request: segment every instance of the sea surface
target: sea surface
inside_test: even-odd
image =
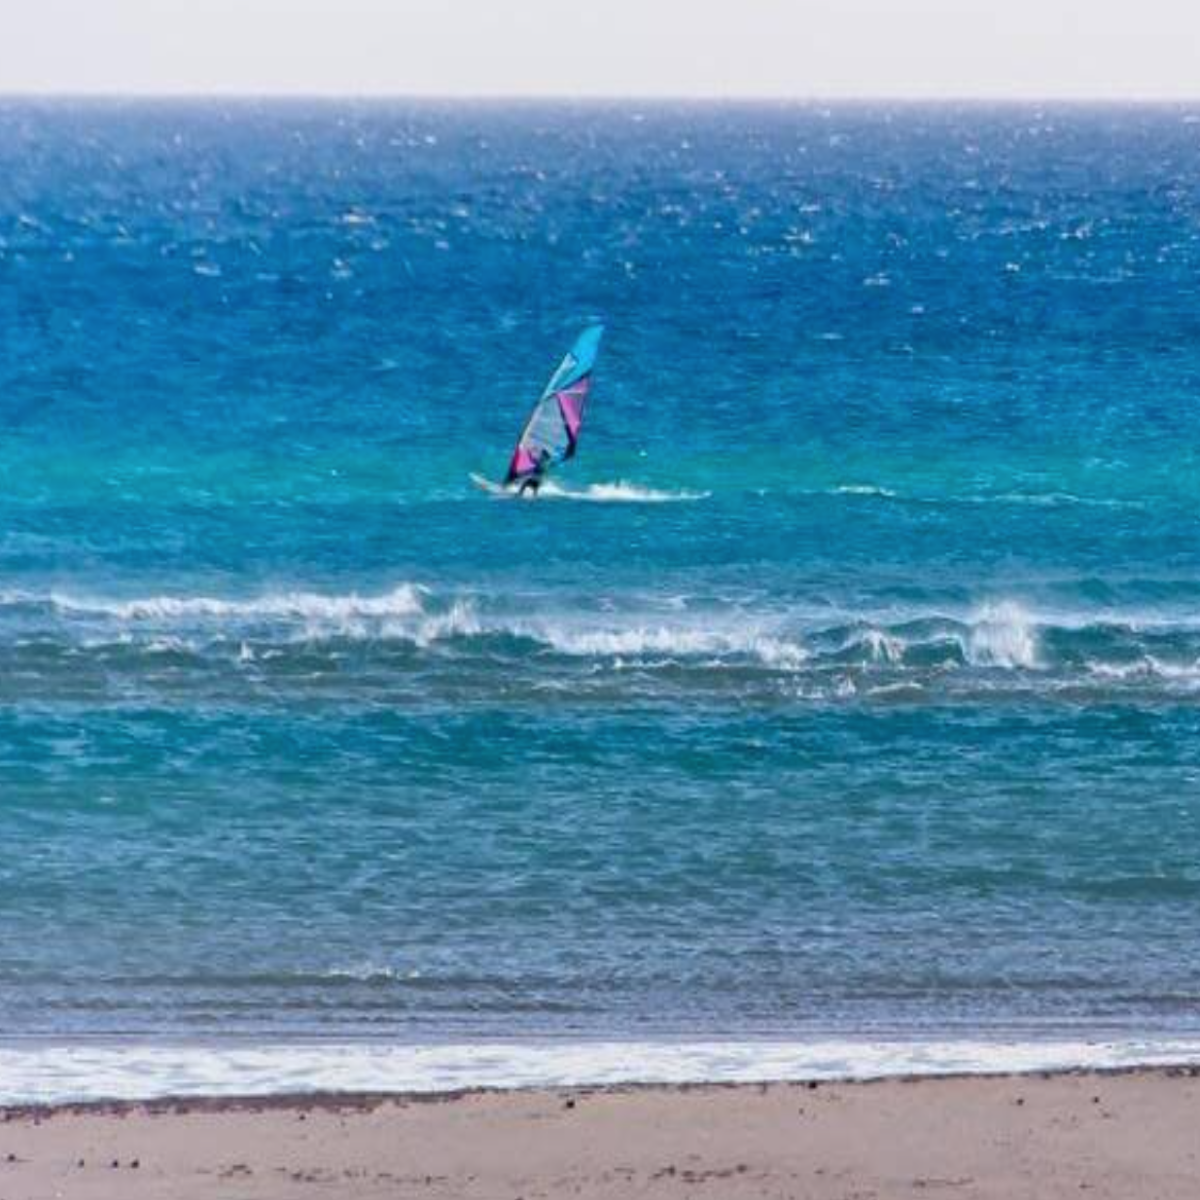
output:
[[[424,1054],[458,1082],[850,1072],[1195,1054],[1200,1025],[1200,108],[19,102],[0,102],[0,1097],[407,1081]],[[467,474],[501,475],[528,407],[582,325],[599,318],[608,327],[579,456],[536,503],[491,500]]]

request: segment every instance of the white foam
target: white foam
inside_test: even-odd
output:
[[[539,498],[547,498],[602,503],[650,504],[692,502],[707,499],[711,493],[685,490],[677,491],[668,491],[645,487],[623,481],[593,484],[581,491],[569,490],[551,481],[543,485],[538,494]]]
[[[808,652],[799,643],[782,638],[753,626],[722,628],[676,625],[639,625],[616,629],[593,629],[545,624],[539,627],[529,627],[528,633],[560,653],[573,656],[615,658],[652,654],[669,658],[724,657],[739,655],[756,658],[766,666],[781,669],[795,669],[808,658]]]
[[[833,494],[860,496],[867,496],[883,498],[895,498],[898,493],[885,487],[869,485],[842,485],[833,489]]]
[[[669,1042],[625,1041],[400,1045],[316,1042],[290,1045],[35,1044],[0,1046],[0,1103],[15,1104],[186,1096],[258,1096],[315,1092],[436,1093],[483,1087],[499,1089],[612,1085],[802,1081],[1119,1068],[1200,1063],[1200,1042],[1180,1039],[1104,1041],[1067,1040],[1014,1042],[974,1040],[917,1041],[831,1040],[802,1041],[721,1041]]]
[[[149,639],[144,646],[145,651],[151,654],[185,654],[193,651],[194,647],[188,640],[175,636],[159,636]]]
[[[1086,670],[1093,676],[1120,681],[1135,680],[1163,680],[1191,685],[1200,685],[1200,659],[1188,665],[1169,663],[1151,654],[1145,654],[1134,662],[1117,664],[1091,660],[1085,664]]]
[[[348,965],[330,968],[326,974],[328,978],[349,980],[368,983],[391,982],[403,977],[401,972],[392,966],[379,965],[370,961],[360,961]],[[418,972],[411,972],[408,977],[417,978]]]
[[[1090,497],[1061,492],[1037,493],[1007,492],[1003,493],[963,497],[964,500],[974,503],[1002,503],[1040,507],[1082,506],[1115,509],[1127,509],[1144,507],[1141,502],[1117,498]]]
[[[296,591],[266,594],[249,599],[235,600],[201,596],[178,596],[163,595],[120,601],[52,593],[46,599],[61,612],[83,616],[108,617],[123,621],[169,621],[177,619],[241,620],[300,620],[338,622],[356,619],[383,619],[400,616],[410,616],[421,612],[423,589],[412,584],[403,584],[377,596],[335,595]]]

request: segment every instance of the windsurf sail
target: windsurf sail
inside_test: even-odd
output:
[[[531,476],[540,475],[553,466],[568,460],[575,454],[591,387],[593,371],[604,327],[596,323],[584,330],[551,378],[525,425],[511,459],[505,482],[508,486]]]

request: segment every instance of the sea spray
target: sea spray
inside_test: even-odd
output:
[[[1038,650],[1036,625],[1030,613],[1018,603],[1007,601],[996,604],[984,605],[972,615],[966,649],[968,659],[973,665],[1032,669],[1038,667]]]

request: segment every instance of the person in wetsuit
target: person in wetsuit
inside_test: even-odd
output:
[[[538,458],[531,472],[525,475],[518,487],[517,495],[522,498],[527,492],[536,497],[546,475],[551,459],[551,453],[543,447],[539,453]]]

